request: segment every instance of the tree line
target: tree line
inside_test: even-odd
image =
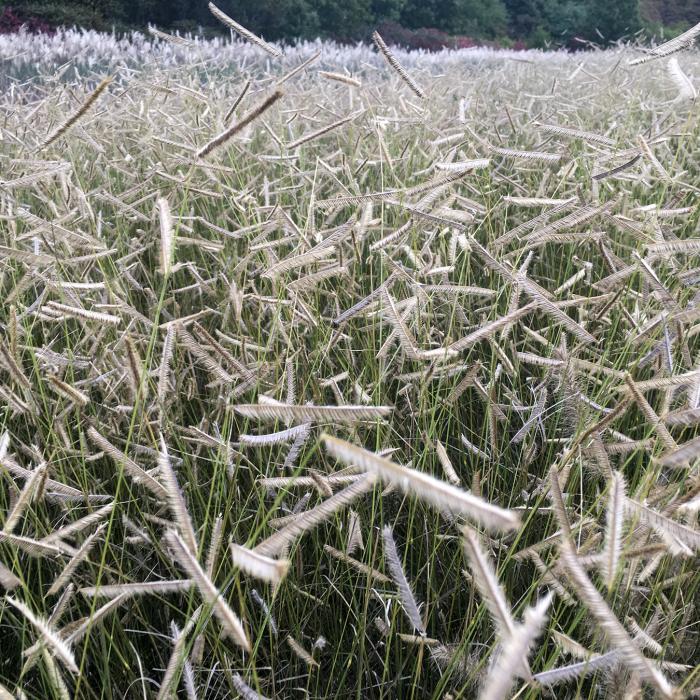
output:
[[[553,46],[585,46],[588,41],[604,45],[640,32],[657,33],[664,25],[677,33],[700,20],[700,0],[295,0],[218,0],[217,4],[240,23],[269,40],[288,40],[325,37],[343,41],[366,40],[373,29],[379,27],[389,42],[427,48],[438,48],[443,44],[461,46],[471,42],[494,41],[502,45]],[[160,28],[190,32],[214,33],[222,30],[207,8],[207,0],[16,0],[6,3],[0,2],[0,8],[11,6],[20,17],[38,18],[52,25],[75,25],[120,31],[154,24]]]

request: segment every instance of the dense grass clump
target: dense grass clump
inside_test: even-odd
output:
[[[401,53],[374,37],[379,50],[312,44],[279,51],[269,44],[209,43],[157,33],[153,44],[72,32],[49,37],[1,38],[7,86],[2,95],[0,210],[0,401],[0,696],[33,698],[232,697],[392,698],[685,697],[698,687],[700,444],[694,434],[700,419],[698,176],[697,53],[658,46],[640,66],[632,49],[578,55],[471,51],[427,55]]]

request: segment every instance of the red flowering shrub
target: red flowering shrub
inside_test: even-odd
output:
[[[409,29],[395,22],[385,22],[379,25],[378,30],[387,44],[409,49],[421,49],[432,52],[436,52],[445,48],[452,49],[466,49],[478,46],[489,46],[495,48],[501,46],[498,42],[478,40],[468,36],[460,35],[454,36],[434,28],[427,28]],[[516,42],[510,47],[519,50],[527,48],[523,42]]]
[[[463,49],[470,48],[484,44],[477,41],[470,37],[464,36],[457,36],[453,38],[453,47],[457,49]]]
[[[23,28],[27,31],[34,34],[41,33],[53,34],[54,30],[48,23],[41,19],[36,17],[24,17],[19,14],[11,6],[5,7],[0,16],[0,34],[5,34],[18,32]]]

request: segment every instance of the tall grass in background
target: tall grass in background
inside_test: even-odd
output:
[[[399,52],[375,36],[377,49],[308,42],[279,52],[269,44],[195,40],[154,31],[152,39],[73,31],[0,37],[3,66],[0,135],[0,423],[0,697],[17,698],[245,697],[384,698],[685,697],[700,688],[698,647],[700,456],[699,288],[697,55],[692,32],[645,53],[631,48],[581,54],[471,50],[428,54]]]

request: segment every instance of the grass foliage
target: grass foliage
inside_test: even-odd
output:
[[[5,698],[266,697],[361,698],[642,697],[685,697],[700,686],[698,650],[700,445],[694,437],[700,417],[700,280],[697,201],[699,121],[693,77],[700,64],[688,38],[644,54],[629,48],[579,55],[474,51],[414,54],[380,48],[306,44],[285,50],[258,43],[209,43],[155,33],[154,42],[64,31],[52,37],[0,37],[5,70],[0,123],[0,428],[0,680]]]

